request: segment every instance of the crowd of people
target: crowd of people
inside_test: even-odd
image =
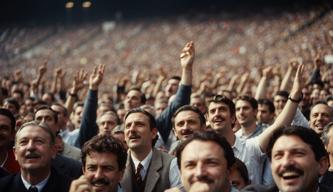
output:
[[[0,191],[26,191],[43,192],[62,191],[77,192],[186,191],[190,192],[217,191],[235,192],[240,191],[324,192],[333,191],[333,77],[332,70],[333,14],[329,3],[324,3],[308,12],[282,12],[279,16],[268,18],[269,13],[236,20],[230,18],[229,14],[188,16],[152,21],[113,22],[98,27],[88,23],[78,30],[74,28],[43,28],[41,37],[34,36],[35,28],[30,31],[9,30],[0,37],[1,50],[0,60],[7,68],[1,72],[0,101]],[[23,68],[16,68],[19,64],[25,64]],[[186,38],[194,41],[185,42]]]

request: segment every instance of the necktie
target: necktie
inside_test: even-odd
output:
[[[28,190],[28,192],[38,192],[38,191],[37,187],[33,186],[30,186]]]
[[[143,166],[140,162],[137,167],[135,175],[136,179],[136,180],[139,186],[141,186],[141,185],[143,181],[141,174],[141,170],[143,169]]]

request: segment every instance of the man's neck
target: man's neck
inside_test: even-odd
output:
[[[0,165],[4,164],[8,156],[8,150],[4,149],[1,149],[0,152]]]
[[[333,173],[333,155],[331,152],[329,155],[329,160],[330,164],[329,171],[332,171]]]
[[[256,129],[256,125],[257,126],[255,121],[252,122],[247,125],[241,125],[242,133],[243,136],[248,136],[252,134]]]
[[[32,185],[36,185],[41,182],[48,177],[51,171],[49,170],[51,169],[40,170],[42,169],[36,170],[32,170],[34,171],[28,170],[24,170],[26,169],[21,168],[21,174],[24,179]]]
[[[141,161],[145,159],[152,149],[151,147],[150,149],[140,150],[131,150],[131,155],[135,156],[134,157],[140,161]]]

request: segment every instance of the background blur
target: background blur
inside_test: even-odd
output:
[[[147,77],[156,75],[156,71],[161,68],[171,74],[180,74],[179,57],[180,52],[187,41],[194,40],[196,49],[195,74],[206,74],[211,75],[212,71],[220,70],[221,66],[227,69],[226,77],[250,71],[250,75],[254,77],[258,75],[258,70],[267,65],[282,65],[281,70],[285,70],[289,60],[293,57],[302,57],[303,62],[311,69],[313,59],[316,53],[323,52],[325,56],[333,54],[332,42],[333,34],[333,24],[332,1],[326,0],[276,0],[268,1],[254,0],[250,1],[232,0],[199,1],[181,0],[136,0],[32,0],[2,0],[0,8],[0,74],[6,74],[20,68],[29,78],[35,76],[37,69],[44,61],[48,59],[48,68],[64,67],[70,76],[80,68],[90,71],[95,64],[107,64],[108,84],[112,84],[114,78],[138,71],[145,73]]]

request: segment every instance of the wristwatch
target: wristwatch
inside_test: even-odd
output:
[[[303,94],[301,93],[300,97],[298,99],[294,99],[289,95],[288,99],[293,102],[297,103],[301,102],[303,98]]]

